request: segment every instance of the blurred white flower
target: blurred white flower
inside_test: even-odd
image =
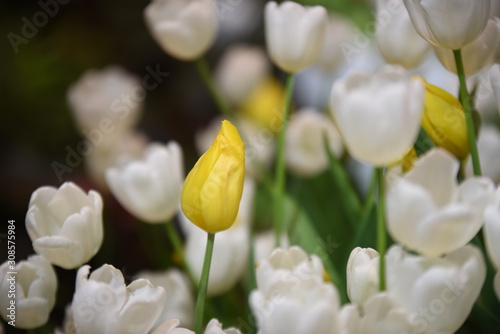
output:
[[[482,33],[490,16],[490,12],[491,0],[442,0],[438,1],[426,0],[404,0],[406,7],[417,32],[431,44],[454,50],[460,49],[474,40]]]
[[[78,334],[93,334],[97,333],[110,334],[147,334],[151,329],[162,311],[166,296],[163,288],[152,285],[148,280],[138,279],[126,286],[122,272],[111,265],[105,264],[89,275],[90,265],[83,266],[77,272],[75,292],[73,296],[72,307],[75,328]]]
[[[295,174],[306,177],[311,177],[319,174],[328,168],[329,162],[325,147],[325,135],[330,150],[336,157],[340,157],[343,151],[342,139],[335,125],[331,119],[318,111],[310,108],[306,108],[299,111],[291,118],[286,132],[285,145],[285,159],[287,167]]]
[[[348,304],[342,307],[340,315],[342,325],[347,334],[379,334],[383,333],[392,334],[417,334],[410,321],[410,315],[407,310],[396,303],[387,292],[381,292],[370,297],[362,307],[356,305]]]
[[[57,287],[58,284],[56,274],[50,263],[40,255],[32,255],[27,260],[21,261],[16,264],[5,262],[0,266],[0,306],[2,309],[1,316],[7,323],[13,322],[16,328],[27,329],[32,329],[40,327],[47,323],[50,314],[55,304]],[[16,275],[11,273],[16,271]]]
[[[347,62],[345,55],[342,49],[343,44],[347,43],[354,44],[355,35],[356,33],[354,24],[348,19],[336,14],[330,14],[328,23],[325,32],[323,45],[318,58],[318,62],[322,67],[324,69],[331,71],[336,71]]]
[[[340,304],[338,293],[334,285],[323,281],[323,267],[321,261],[314,254],[310,259],[303,250],[295,246],[287,250],[277,249],[265,260],[261,261],[256,270],[257,284],[257,289],[252,291],[249,297],[250,306],[258,324],[260,334],[277,334],[281,333],[294,334],[333,334],[340,333],[340,323],[338,317],[338,311]]]
[[[328,21],[328,16],[326,10],[322,6],[306,7],[294,2],[288,1],[278,5],[276,2],[272,1],[266,4],[265,11],[265,22],[266,42],[269,54],[274,63],[281,69],[286,72],[293,73],[298,72],[311,65],[317,60],[323,44],[324,35]]]
[[[254,263],[257,267],[260,263],[260,262],[268,258],[275,248],[275,234],[274,230],[266,230],[268,231],[261,232],[254,235],[254,245],[253,249],[254,253]],[[286,234],[283,234],[281,238],[280,243],[281,247],[288,248],[289,244],[288,238]]]
[[[377,23],[375,39],[379,50],[384,58],[389,63],[403,66],[407,68],[416,68],[423,60],[430,48],[430,44],[419,35],[415,29],[402,0],[377,0]]]
[[[452,155],[443,149],[435,148],[419,158],[415,163],[413,169],[400,179],[395,181],[387,193],[387,218],[388,230],[395,241],[425,256],[436,257],[456,250],[468,243],[482,227],[484,211],[494,197],[494,186],[490,179],[479,177],[467,178],[462,184],[458,185],[456,179],[459,163]]]
[[[151,33],[163,50],[172,56],[181,60],[194,60],[204,54],[214,42],[218,29],[216,12],[214,3],[210,0],[154,0],[144,9],[144,14],[146,22]]]
[[[347,293],[351,302],[352,303],[358,305],[364,304],[367,300],[378,292],[379,288],[379,253],[373,249],[356,247],[351,253],[348,260],[346,276],[347,280]]]
[[[500,114],[500,64],[494,64],[490,69],[490,80],[493,91],[495,97],[497,108],[497,110]]]
[[[223,55],[217,66],[215,73],[215,78],[222,92],[232,103],[237,104],[242,102],[268,75],[270,68],[269,62],[265,53],[260,47],[242,44],[238,44],[229,48]]]
[[[118,140],[126,133],[132,130],[139,120],[143,98],[138,98],[137,90],[143,90],[140,79],[118,66],[110,66],[100,70],[88,70],[69,88],[67,98],[77,125],[84,135],[97,146]]]
[[[478,137],[477,144],[482,170],[482,175],[489,178],[497,184],[500,183],[500,132],[496,126],[486,124],[481,127]],[[467,175],[472,177],[473,173],[472,163],[469,158],[467,165]]]
[[[374,75],[361,72],[355,72],[346,78],[335,83],[331,93],[331,110],[349,153],[358,160],[377,166],[388,165],[401,159],[411,148],[418,134],[424,103],[424,87],[420,79],[410,77],[403,68],[388,65]]]
[[[108,145],[98,145],[85,156],[85,167],[91,178],[103,189],[108,189],[106,178],[106,171],[110,168],[122,164],[126,161],[133,160],[141,158],[144,154],[145,149],[148,143],[147,139],[143,134],[135,132],[129,132],[115,142]]]
[[[87,194],[79,187],[71,182],[66,182],[58,189],[48,186],[40,187],[32,194],[26,218],[26,229],[33,243],[34,250],[45,258],[51,263],[66,269],[76,268],[89,261],[99,250],[103,240],[103,233],[102,212],[103,206],[102,199],[98,192],[91,190]]]
[[[164,288],[166,297],[163,310],[154,327],[157,327],[167,320],[170,319],[179,319],[181,326],[189,328],[192,328],[194,324],[194,316],[195,304],[191,285],[187,276],[181,271],[177,269],[170,269],[162,272],[142,271],[135,275],[136,279],[141,278],[149,280],[153,285]]]
[[[106,174],[109,187],[112,193],[125,208],[136,217],[148,223],[165,223],[172,219],[178,209],[184,176],[182,154],[182,148],[173,141],[167,145],[155,143],[149,144],[145,152],[143,159],[124,162],[119,166],[109,169]]]
[[[410,320],[415,332],[428,334],[443,333],[455,333],[465,321],[479,295],[486,276],[486,266],[481,252],[476,246],[468,245],[440,258],[429,258],[416,256],[406,252],[399,246],[392,246],[387,253],[387,282],[388,292],[396,303],[400,305],[410,313]]]
[[[462,56],[464,69],[466,76],[469,76],[476,73],[494,62],[495,53],[500,45],[500,18],[493,18],[488,21],[485,29],[480,36],[473,41],[462,48]],[[434,49],[440,61],[450,72],[457,73],[456,63],[452,50],[436,46]]]
[[[255,185],[253,180],[246,179],[244,185],[243,192],[236,220],[232,227],[224,231],[217,233],[216,240],[213,251],[208,286],[207,295],[212,296],[223,294],[231,289],[243,276],[247,267],[250,248],[250,228],[253,217],[253,202],[255,191]],[[196,280],[200,279],[202,271],[207,239],[206,232],[194,225],[185,216],[182,217],[187,236],[186,243],[185,257],[192,270]]]

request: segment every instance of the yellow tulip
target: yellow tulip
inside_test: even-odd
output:
[[[281,129],[283,116],[284,89],[280,82],[273,78],[268,78],[255,88],[243,102],[240,108],[243,114],[248,118],[253,120],[261,126],[270,130],[276,134]]]
[[[424,81],[426,86],[425,101],[425,108],[422,121],[422,126],[436,146],[442,147],[460,159],[464,159],[468,156],[469,152],[467,129],[464,111],[460,101],[444,90],[436,86],[430,84]]]
[[[210,148],[200,158],[186,178],[182,191],[181,200],[181,206],[184,213],[190,221],[207,232],[214,233],[222,231],[231,227],[236,219],[242,194],[245,172],[245,165],[244,144],[236,128],[228,121],[223,121],[220,131]]]

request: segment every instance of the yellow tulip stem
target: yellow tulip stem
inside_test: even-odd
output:
[[[214,82],[212,74],[206,61],[203,57],[196,59],[195,64],[200,75],[204,83],[217,106],[223,117],[229,117],[231,113],[230,114],[230,109],[229,105],[226,100],[223,96],[215,82]]]
[[[482,176],[481,168],[477,146],[474,122],[473,118],[472,109],[471,99],[467,88],[464,68],[462,58],[461,49],[453,51],[455,59],[460,86],[460,100],[464,109],[465,116],[467,128],[469,147],[470,152],[473,166],[474,176]]]
[[[178,256],[192,284],[195,289],[197,288],[198,284],[195,279],[191,269],[185,258],[182,240],[181,239],[177,231],[173,225],[173,221],[168,221],[165,225],[167,236],[170,242]]]
[[[384,168],[382,167],[377,167],[376,169],[378,188],[377,218],[377,250],[379,253],[379,290],[383,292],[386,288],[385,275],[385,256],[387,245],[387,237],[385,217],[385,191]]]
[[[203,319],[205,302],[206,300],[206,295],[208,284],[210,268],[215,238],[215,233],[207,233],[207,242],[205,255],[203,267],[199,285],[197,300],[195,308],[195,334],[202,334]]]
[[[285,161],[284,157],[285,143],[285,136],[288,118],[290,111],[292,91],[293,89],[294,74],[287,74],[285,85],[285,98],[282,125],[279,132],[276,157],[275,174],[275,186],[274,211],[275,246],[279,247],[283,229],[284,203],[285,181]]]

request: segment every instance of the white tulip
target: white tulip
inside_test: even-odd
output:
[[[90,70],[84,73],[80,79],[69,88],[67,98],[78,127],[83,133],[87,137],[97,146],[118,140],[135,126],[139,119],[142,106],[142,99],[135,98],[138,90],[144,90],[139,78],[129,73],[124,69],[118,66],[110,66],[100,70]]]
[[[96,191],[90,190],[87,195],[80,187],[71,182],[66,182],[58,189],[47,186],[39,188],[32,194],[26,218],[26,229],[33,243],[33,247],[36,252],[44,257],[51,263],[66,269],[76,268],[89,261],[99,250],[103,240],[103,232],[102,213],[103,205],[101,196]]]
[[[153,143],[148,146],[142,160],[128,161],[117,167],[109,169],[106,174],[107,182],[112,193],[125,208],[136,217],[148,223],[165,223],[172,219],[178,209],[184,176],[182,156],[182,148],[173,141],[167,145]]]
[[[260,262],[268,258],[275,248],[275,230],[269,230],[255,234],[253,239],[254,263],[256,266],[260,266]],[[280,239],[280,246],[285,248],[289,248],[289,243],[287,235],[283,234]]]
[[[287,249],[277,248],[270,254],[268,258],[260,262],[256,271],[256,278],[258,290],[267,295],[271,294],[272,287],[281,282],[295,282],[308,279],[314,279],[319,281],[323,281],[324,273],[323,265],[318,256],[314,255],[308,256],[299,246],[293,246]]]
[[[347,60],[342,48],[342,45],[349,43],[353,45],[356,34],[355,25],[348,19],[334,14],[330,14],[329,21],[326,28],[323,45],[318,58],[318,63],[325,69],[331,71],[335,71],[345,64]]]
[[[31,329],[39,327],[47,323],[50,313],[55,305],[57,286],[57,279],[55,271],[48,261],[41,256],[37,255],[32,255],[27,260],[21,261],[16,264],[5,262],[0,266],[0,306],[2,309],[1,315],[4,320],[17,328],[26,329]]]
[[[231,289],[238,281],[242,279],[247,267],[250,248],[250,228],[253,217],[253,202],[255,191],[255,185],[252,180],[246,179],[244,185],[243,192],[236,220],[232,227],[227,230],[217,233],[216,240],[213,251],[207,293],[207,295],[212,296],[223,294]],[[183,220],[187,233],[185,256],[192,270],[196,280],[200,279],[203,267],[203,263],[207,239],[207,233],[194,225],[184,215]]]
[[[343,151],[342,139],[333,121],[323,114],[313,109],[307,108],[299,111],[290,119],[286,133],[285,143],[285,159],[287,167],[294,173],[301,176],[310,177],[317,175],[326,170],[329,166],[329,162],[324,143],[326,137],[329,149],[336,157],[340,157]]]
[[[154,0],[144,9],[144,14],[146,22],[151,33],[160,46],[170,55],[181,60],[194,60],[204,54],[214,42],[218,29],[215,5],[209,0]]]
[[[356,247],[351,253],[348,260],[346,276],[347,280],[347,293],[351,302],[352,303],[358,305],[364,304],[367,300],[378,292],[379,288],[379,253],[373,249]]]
[[[381,292],[370,297],[362,306],[349,304],[342,307],[340,315],[342,325],[346,333],[353,334],[409,334],[417,334],[416,330],[413,329],[409,319],[410,315],[407,310],[397,304],[387,292]]]
[[[204,334],[241,334],[241,332],[237,329],[233,327],[226,329],[222,329],[222,324],[216,319],[212,319],[207,325]]]
[[[470,244],[440,258],[429,258],[416,256],[406,252],[399,246],[392,246],[387,253],[387,282],[388,292],[395,301],[410,313],[410,322],[415,332],[428,334],[441,333],[453,333],[457,331],[467,318],[480,293],[486,277],[486,266],[482,254],[478,248]]]
[[[402,178],[394,182],[387,195],[387,218],[388,230],[395,241],[425,256],[436,257],[456,250],[468,243],[476,235],[483,225],[484,210],[494,199],[494,186],[490,179],[479,177],[469,178],[459,185],[456,180],[459,164],[452,155],[443,149],[437,148],[430,151],[416,161],[413,169]]]
[[[265,11],[265,22],[266,42],[269,54],[274,63],[285,72],[294,73],[298,72],[311,65],[317,60],[323,44],[324,35],[328,20],[326,9],[320,6],[306,7],[294,2],[286,1],[279,5],[276,2],[272,1],[266,4]]]
[[[147,334],[155,323],[162,311],[166,296],[163,288],[152,285],[148,280],[138,279],[126,286],[122,272],[110,265],[106,264],[93,271],[89,277],[90,265],[83,266],[77,272],[75,292],[73,296],[72,307],[75,329],[78,334],[92,334],[96,333],[109,334]]]
[[[415,68],[422,62],[430,47],[429,43],[420,36],[415,29],[402,0],[377,0],[377,22],[375,39],[379,50],[384,58],[388,63],[400,65],[409,68]]]
[[[354,73],[342,80],[337,81],[332,88],[331,99],[331,109],[348,151],[355,159],[377,166],[388,165],[401,159],[411,148],[418,134],[424,103],[424,86],[420,79],[410,77],[402,68],[388,65],[374,75],[358,72]]]
[[[188,278],[184,273],[177,269],[171,269],[161,272],[141,271],[135,277],[149,280],[153,285],[164,288],[166,296],[165,303],[163,310],[154,327],[157,327],[167,320],[170,319],[179,319],[181,326],[191,328],[194,324],[194,316],[195,304],[191,285]]]
[[[496,192],[495,203],[486,209],[485,214],[484,236],[487,253],[494,266],[497,271],[494,280],[494,289],[497,297],[500,301],[500,243],[498,242],[500,239],[500,186]]]
[[[497,127],[490,125],[483,125],[479,132],[477,144],[482,170],[482,175],[489,178],[496,183],[500,183],[500,156],[498,153],[500,150],[500,132]],[[469,158],[467,165],[467,175],[472,176],[473,172],[472,163]]]
[[[264,51],[260,48],[256,46],[246,45],[241,44],[230,47],[224,54],[219,63],[215,72],[215,78],[222,92],[232,103],[237,104],[242,102],[268,75],[270,69],[269,62]]]
[[[417,32],[431,44],[454,50],[460,49],[474,40],[482,33],[490,16],[490,10],[491,0],[442,0],[438,1],[430,0],[404,0],[406,7]]]
[[[500,18],[493,18],[488,21],[485,29],[480,36],[473,41],[462,48],[462,55],[464,70],[467,77],[478,72],[484,68],[490,66],[494,61],[495,54],[500,44]],[[452,50],[436,46],[434,49],[440,61],[450,72],[457,73],[457,69],[455,59]]]
[[[338,311],[340,307],[340,302],[336,288],[333,284],[321,282],[312,278],[308,278],[301,280],[285,280],[274,283],[270,288],[270,294],[258,289],[251,292],[249,299],[250,306],[258,324],[260,334],[335,334],[340,333],[340,322],[338,318]]]

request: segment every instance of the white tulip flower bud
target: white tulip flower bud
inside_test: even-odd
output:
[[[33,255],[24,261],[20,261],[13,269],[11,264],[7,261],[0,266],[0,306],[2,309],[1,315],[4,320],[17,328],[26,329],[33,329],[42,326],[48,321],[50,313],[55,305],[57,286],[57,279],[55,271],[48,261],[41,256],[37,255]]]
[[[160,46],[170,55],[181,60],[194,60],[204,54],[214,42],[218,28],[215,6],[211,0],[153,0],[144,10],[145,19],[151,33]]]
[[[184,178],[183,173],[182,149],[176,142],[172,142],[165,146],[154,142],[147,146],[143,160],[135,160],[124,162],[119,166],[109,169],[106,173],[107,182],[112,193],[125,208],[136,217],[148,223],[164,223],[172,219],[178,210],[182,186]]]
[[[66,269],[74,269],[89,261],[99,250],[103,240],[103,233],[102,212],[103,206],[102,199],[98,192],[92,190],[87,194],[79,187],[71,182],[66,182],[58,189],[46,186],[38,189],[32,194],[26,218],[26,229],[33,243],[33,247],[36,252],[44,257],[51,263]]]
[[[346,274],[347,280],[347,292],[351,303],[359,305],[364,304],[367,300],[378,292],[379,286],[379,253],[373,249],[356,247],[351,253],[347,265],[347,270]]]
[[[295,73],[300,71],[313,64],[317,59],[323,45],[324,35],[328,21],[328,16],[325,8],[320,6],[306,7],[294,2],[286,1],[279,5],[276,2],[272,1],[266,4],[265,11],[265,21],[266,41],[269,53],[271,58],[276,65],[286,72]]]
[[[483,31],[490,16],[490,12],[491,0],[441,0],[437,1],[429,0],[404,0],[406,6],[411,19],[418,33],[431,44],[453,50],[458,50],[475,40]]]

